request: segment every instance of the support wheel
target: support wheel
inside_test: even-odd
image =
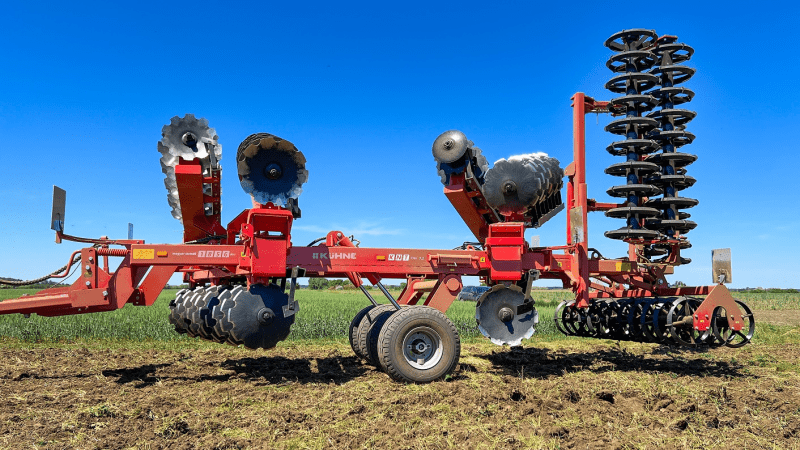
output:
[[[356,352],[357,355],[375,366],[380,366],[376,356],[374,359],[370,357],[370,335],[375,326],[379,331],[381,326],[386,320],[396,309],[392,304],[383,304],[369,310],[362,318],[358,326],[357,333],[357,345],[358,349]],[[373,356],[378,352],[374,351]]]
[[[743,324],[743,328],[737,332],[729,327],[727,317],[732,314],[727,313],[724,307],[719,306],[714,309],[712,321],[712,332],[717,341],[731,348],[738,348],[743,346],[750,342],[754,334],[755,328],[755,324],[754,315],[747,305],[740,301],[734,300],[743,313],[741,317]]]
[[[361,322],[370,310],[376,307],[373,305],[369,305],[358,312],[349,325],[348,336],[351,347],[355,354],[360,358],[366,360],[368,355],[361,353],[360,347],[358,344],[358,336],[359,326]]]
[[[378,350],[380,365],[389,376],[398,381],[418,383],[427,383],[444,377],[456,368],[460,355],[460,339],[454,324],[441,312],[428,306],[411,306],[391,315],[381,329],[378,341]]]

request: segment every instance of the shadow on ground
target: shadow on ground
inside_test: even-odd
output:
[[[580,352],[534,348],[513,348],[503,351],[494,351],[489,354],[475,355],[491,362],[495,370],[505,374],[521,377],[542,379],[574,372],[586,371],[597,373],[614,371],[660,373],[670,373],[681,376],[750,377],[754,375],[742,372],[743,366],[719,360],[711,360],[702,356],[699,352],[682,350],[658,349],[651,353],[637,354],[614,348]]]
[[[361,363],[355,356],[334,356],[309,359],[277,356],[269,357],[230,359],[220,362],[208,361],[200,370],[190,369],[180,362],[142,365],[101,371],[105,377],[116,377],[116,384],[132,384],[137,388],[147,387],[160,382],[175,381],[228,381],[234,379],[245,380],[255,385],[294,383],[333,383],[340,384],[362,376],[374,369]],[[203,364],[203,360],[193,362]]]

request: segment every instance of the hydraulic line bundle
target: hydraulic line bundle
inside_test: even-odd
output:
[[[599,101],[578,92],[573,96],[573,161],[563,168],[558,159],[543,153],[529,153],[497,159],[491,167],[484,153],[460,131],[450,130],[436,137],[431,150],[445,194],[473,236],[457,249],[362,248],[356,238],[336,229],[306,246],[292,245],[292,223],[301,217],[298,200],[309,175],[304,154],[291,142],[268,133],[251,134],[242,141],[236,152],[236,170],[241,186],[253,204],[225,224],[221,219],[221,146],[216,131],[204,120],[188,114],[164,125],[158,147],[171,214],[184,225],[182,244],[149,244],[136,239],[81,238],[64,234],[65,192],[55,187],[51,225],[58,239],[92,244],[72,254],[66,267],[47,277],[65,278],[73,265],[81,263],[80,277],[69,286],[46,289],[34,295],[0,302],[0,312],[56,316],[117,310],[127,304],[151,306],[173,274],[180,272],[189,288],[180,290],[170,304],[169,321],[178,333],[223,344],[268,350],[287,338],[301,306],[295,297],[299,277],[337,277],[349,279],[371,303],[354,316],[347,333],[354,353],[399,381],[426,382],[442,378],[456,369],[460,352],[459,332],[444,313],[462,289],[462,276],[477,276],[486,286],[476,296],[476,327],[495,344],[515,346],[532,337],[539,322],[534,284],[538,279],[558,279],[575,297],[557,306],[553,319],[558,330],[567,335],[688,346],[742,346],[751,341],[756,327],[752,310],[731,296],[724,284],[731,282],[730,249],[714,250],[712,284],[704,286],[671,286],[666,278],[677,266],[691,262],[680,252],[691,247],[685,235],[696,226],[686,210],[699,203],[680,194],[696,182],[686,169],[697,157],[683,150],[695,137],[685,128],[696,114],[683,107],[695,94],[683,85],[695,72],[685,64],[695,51],[672,36],[659,36],[652,30],[632,29],[613,34],[604,44],[613,52],[606,65],[614,74],[605,87],[615,95],[610,101]],[[604,171],[621,181],[606,191],[616,202],[600,202],[588,196],[585,161],[585,114],[594,112],[614,116],[605,130],[616,136],[606,151],[619,159]],[[625,223],[604,235],[627,244],[627,255],[608,259],[588,245],[588,214],[600,211]],[[525,231],[541,226],[566,209],[566,244],[547,247],[526,240]],[[403,279],[407,283],[397,299],[383,286],[382,279]],[[366,281],[378,288],[386,302],[378,302],[365,286]],[[115,270],[109,266],[109,258],[122,258]]]

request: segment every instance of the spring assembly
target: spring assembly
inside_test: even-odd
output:
[[[659,187],[663,193],[662,197],[649,200],[645,205],[661,210],[657,217],[647,219],[646,226],[661,231],[668,240],[675,240],[697,226],[695,222],[688,220],[690,214],[680,210],[698,205],[698,200],[679,196],[679,192],[693,185],[696,181],[693,177],[686,175],[686,167],[697,159],[698,156],[678,151],[683,146],[691,143],[696,136],[685,130],[686,124],[696,116],[695,112],[675,107],[692,100],[694,92],[684,87],[678,86],[691,78],[696,73],[694,69],[681,64],[690,59],[693,54],[693,49],[685,44],[676,42],[677,38],[673,36],[664,36],[658,40],[653,52],[657,58],[656,63],[650,74],[657,76],[659,87],[650,93],[658,100],[658,109],[647,115],[659,122],[658,127],[651,132],[650,138],[658,142],[662,152],[647,156],[646,161],[659,165],[659,170],[646,178],[647,182]],[[673,247],[668,244],[656,245],[645,251],[650,256],[665,254]],[[683,238],[678,248],[687,248],[691,245]],[[689,258],[680,258],[681,264],[690,262]]]
[[[633,239],[656,240],[662,235],[658,230],[647,227],[647,220],[658,217],[662,211],[655,207],[645,204],[643,197],[649,198],[661,194],[661,188],[648,181],[650,176],[660,171],[661,167],[657,163],[645,160],[646,156],[659,150],[659,142],[647,136],[660,125],[658,119],[644,115],[658,104],[658,99],[644,92],[657,86],[660,78],[655,74],[644,72],[656,64],[657,56],[649,50],[655,45],[657,36],[654,31],[642,29],[630,29],[616,33],[605,42],[605,46],[615,52],[606,63],[607,67],[616,73],[605,86],[609,91],[623,95],[610,101],[611,112],[624,117],[612,121],[604,130],[625,137],[608,146],[606,150],[614,156],[625,156],[625,162],[612,165],[604,171],[609,175],[625,177],[626,184],[611,187],[607,192],[610,196],[625,199],[623,205],[605,212],[608,217],[626,219],[626,226],[619,229],[605,232],[605,236],[614,239]]]

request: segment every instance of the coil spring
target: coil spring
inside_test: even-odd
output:
[[[696,223],[689,220],[690,214],[679,210],[692,207],[698,204],[698,200],[679,196],[678,192],[691,186],[696,182],[693,177],[686,175],[686,167],[697,159],[696,155],[680,152],[679,148],[692,142],[696,136],[685,130],[685,125],[696,116],[695,112],[675,107],[692,100],[694,92],[684,87],[676,86],[690,79],[695,73],[695,69],[679,64],[690,59],[694,52],[692,48],[682,43],[676,43],[677,38],[673,36],[666,36],[660,39],[653,51],[657,58],[655,67],[649,72],[658,77],[659,88],[652,91],[651,95],[657,99],[659,108],[647,116],[660,122],[658,127],[652,131],[650,137],[659,143],[662,152],[648,156],[645,160],[659,165],[660,169],[647,178],[647,182],[658,186],[664,194],[661,198],[649,200],[645,205],[661,210],[659,216],[646,220],[646,227],[660,230],[669,239],[676,239],[696,227]],[[655,245],[646,251],[648,256],[666,254],[671,247],[667,245]],[[680,248],[689,248],[689,243],[683,239]],[[687,258],[681,258],[683,264],[691,261]]]
[[[658,57],[648,49],[654,46],[657,36],[653,30],[631,29],[616,33],[605,42],[605,46],[615,52],[606,63],[607,67],[617,74],[605,85],[606,89],[623,96],[611,100],[609,107],[613,112],[625,116],[611,122],[604,129],[611,133],[624,136],[623,140],[611,143],[606,150],[614,156],[625,156],[626,161],[609,166],[604,172],[614,176],[626,177],[626,184],[611,187],[607,192],[611,197],[625,198],[623,205],[606,212],[607,217],[626,219],[626,227],[605,232],[605,236],[614,239],[640,239],[653,240],[662,236],[659,231],[647,228],[647,220],[661,215],[661,210],[649,205],[645,205],[642,198],[659,195],[662,191],[656,184],[648,182],[649,176],[660,171],[661,167],[654,162],[644,160],[645,156],[659,150],[659,142],[646,137],[660,125],[656,118],[643,115],[658,105],[658,99],[644,92],[658,85],[659,77],[652,73],[643,72],[656,64]]]
[[[105,248],[98,248],[96,253],[100,256],[123,257],[127,256],[129,251],[127,249]]]

